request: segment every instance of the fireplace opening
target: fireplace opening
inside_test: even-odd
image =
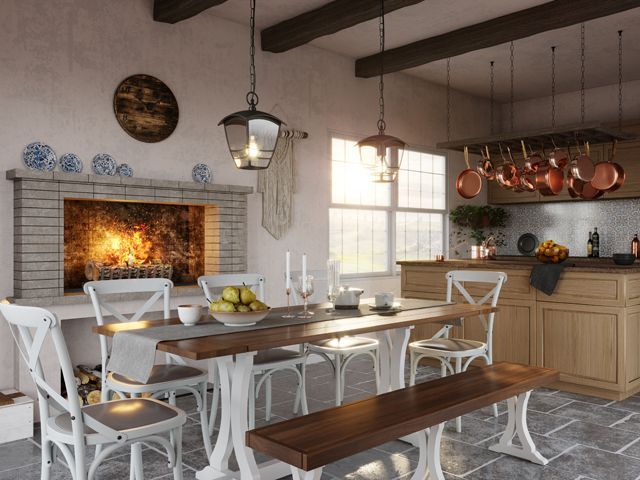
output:
[[[217,238],[217,214],[215,205],[203,205],[136,202],[128,201],[80,199],[64,199],[64,293],[69,294],[81,292],[83,284],[90,280],[101,280],[135,278],[169,278],[178,286],[194,286],[200,274],[216,273],[215,246],[205,244]]]

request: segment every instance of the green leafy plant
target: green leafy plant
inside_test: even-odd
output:
[[[464,243],[470,238],[478,245],[479,245],[492,235],[496,246],[505,246],[505,238],[504,233],[499,229],[505,227],[509,218],[509,213],[501,207],[492,207],[488,205],[481,206],[477,205],[460,205],[451,211],[449,214],[450,221],[459,228],[456,230],[452,231],[453,243],[457,245]]]

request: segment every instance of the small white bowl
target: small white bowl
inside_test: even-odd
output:
[[[270,309],[265,310],[246,312],[210,312],[211,316],[216,320],[222,323],[226,326],[249,326],[254,325],[264,319],[269,313]]]
[[[202,315],[204,306],[193,304],[189,304],[187,305],[180,305],[177,307],[179,319],[184,325],[189,326],[194,325],[198,322]]]

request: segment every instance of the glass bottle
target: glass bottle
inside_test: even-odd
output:
[[[632,254],[634,254],[636,258],[640,258],[640,239],[638,238],[638,234],[635,234],[631,244],[631,250]]]
[[[594,231],[592,236],[593,248],[593,257],[598,258],[600,253],[600,241],[598,231],[597,233],[597,228],[594,228]]]
[[[589,236],[587,244],[587,257],[593,257],[593,248],[592,233],[590,230],[589,235]]]

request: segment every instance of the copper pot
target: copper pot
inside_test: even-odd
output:
[[[509,153],[510,159],[506,160],[503,153],[501,145],[499,143],[500,152],[504,163],[496,169],[496,179],[499,184],[505,188],[512,189],[520,184],[519,171],[513,160],[513,159],[509,148]]]
[[[549,163],[552,167],[560,169],[564,169],[568,165],[570,157],[567,151],[563,149],[557,147],[552,137],[551,139],[552,143],[553,143],[554,149],[549,155],[548,159]]]
[[[535,181],[536,179],[536,186],[540,193],[545,196],[551,196],[558,195],[562,190],[564,183],[564,174],[562,170],[551,166],[547,163],[541,165],[536,174]]]
[[[583,187],[580,197],[585,200],[593,200],[601,197],[604,193],[604,191],[598,189],[592,186],[591,182],[586,182]]]
[[[612,146],[612,153],[608,160],[600,162],[595,165],[595,171],[594,176],[590,183],[595,188],[603,191],[607,191],[617,183],[619,174],[615,164],[612,161],[615,155],[616,149],[616,142],[614,139]]]
[[[570,170],[574,178],[587,182],[590,182],[593,178],[595,174],[595,168],[589,154],[589,145],[587,141],[585,144],[585,153],[581,152],[578,145],[578,153],[570,163]]]
[[[482,178],[476,170],[471,169],[469,163],[468,149],[466,145],[464,148],[464,157],[467,168],[458,175],[456,183],[456,188],[459,195],[466,199],[470,199],[476,196],[480,193],[482,186]]]
[[[482,158],[478,161],[477,168],[478,173],[483,176],[489,180],[495,179],[496,172],[493,164],[491,160],[488,146],[485,146],[485,148],[481,150],[481,154]]]
[[[576,179],[572,174],[570,169],[567,173],[566,181],[567,185],[567,189],[569,194],[572,198],[580,198],[583,188],[586,182]]]

